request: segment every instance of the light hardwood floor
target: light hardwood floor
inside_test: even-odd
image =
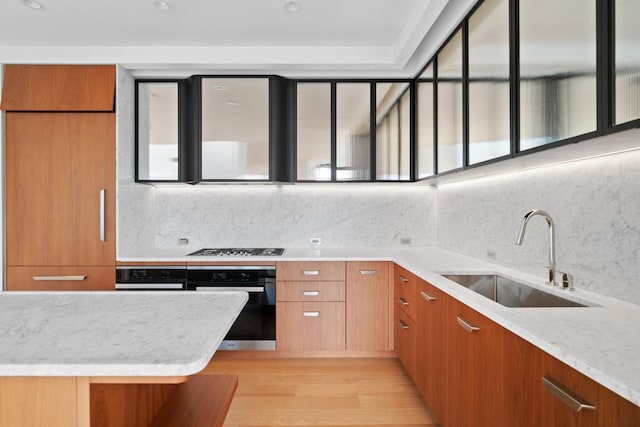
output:
[[[398,427],[421,426],[437,426],[417,389],[396,358],[353,358],[235,359],[214,357],[202,374],[226,373],[239,375],[239,385],[224,425],[228,427],[279,426],[394,426]]]

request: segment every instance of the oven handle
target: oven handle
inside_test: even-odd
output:
[[[198,286],[194,289],[197,291],[241,291],[257,293],[264,293],[265,291],[264,287],[226,287],[204,286]]]
[[[115,283],[115,290],[150,290],[155,289],[159,290],[168,289],[183,289],[184,285],[181,283]]]

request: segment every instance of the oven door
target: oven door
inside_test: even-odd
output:
[[[269,278],[261,278],[257,284],[240,283],[236,286],[228,283],[220,284],[210,283],[204,284],[200,283],[191,288],[199,292],[208,291],[244,291],[248,293],[248,301],[229,331],[219,348],[221,350],[275,350],[276,326],[276,311],[275,296],[276,288],[275,279]]]

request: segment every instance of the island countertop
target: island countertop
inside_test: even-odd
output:
[[[0,292],[0,376],[186,376],[201,371],[211,358],[248,299],[248,293],[242,292]]]

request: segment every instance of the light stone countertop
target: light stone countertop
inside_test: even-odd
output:
[[[640,306],[580,289],[580,284],[576,283],[576,291],[570,292],[545,286],[543,278],[441,249],[429,247],[397,248],[378,247],[366,248],[287,249],[281,257],[189,257],[185,255],[193,250],[157,250],[141,251],[139,257],[118,257],[119,261],[207,262],[244,261],[356,261],[393,261],[509,330],[599,383],[639,406],[640,400]],[[471,272],[495,273],[524,282],[545,291],[584,303],[591,306],[586,308],[508,308],[492,301],[443,277],[439,273],[444,273]]]
[[[248,299],[247,292],[0,292],[0,376],[187,376],[198,372],[206,366]]]

